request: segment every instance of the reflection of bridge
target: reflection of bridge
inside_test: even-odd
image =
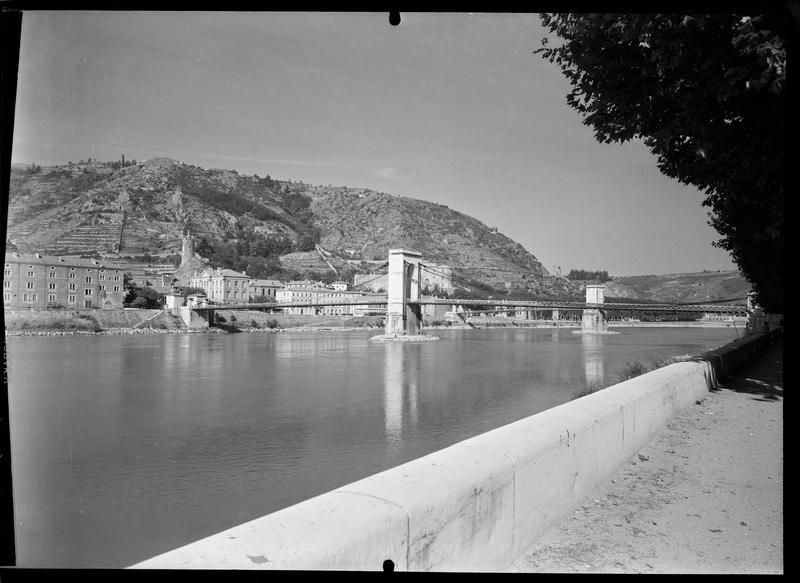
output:
[[[388,291],[386,297],[339,300],[334,299],[238,304],[222,304],[198,305],[181,308],[181,316],[190,327],[208,327],[213,321],[216,310],[266,310],[273,311],[291,308],[351,306],[366,307],[386,307],[386,333],[389,337],[421,334],[422,322],[422,306],[429,305],[453,306],[453,312],[462,314],[476,312],[526,312],[549,311],[563,311],[581,312],[583,331],[588,332],[603,332],[607,326],[606,315],[610,313],[662,314],[699,314],[710,313],[736,315],[748,315],[748,309],[745,304],[715,303],[658,303],[604,302],[604,285],[586,285],[586,302],[555,300],[470,299],[423,297],[421,293],[422,270],[425,269],[419,253],[401,250],[391,250],[388,263]]]

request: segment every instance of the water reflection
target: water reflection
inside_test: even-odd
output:
[[[121,567],[295,503],[513,421],[563,403],[585,382],[607,382],[603,370],[615,371],[627,360],[669,356],[711,348],[735,337],[734,329],[635,329],[613,336],[577,336],[568,329],[441,330],[442,342],[413,344],[371,344],[365,332],[173,335],[8,339],[8,378],[18,559],[26,567]]]
[[[404,417],[413,427],[417,425],[418,406],[417,401],[418,397],[420,362],[420,347],[391,342],[386,342],[385,347],[384,390],[384,408],[386,441],[394,448],[400,447],[402,438]]]
[[[604,363],[603,354],[604,336],[600,334],[581,334],[584,365],[586,384],[602,384],[604,380]]]

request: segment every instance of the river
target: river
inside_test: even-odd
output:
[[[585,336],[564,328],[437,330],[440,341],[423,343],[370,343],[374,331],[289,332],[272,334],[184,334],[6,338],[17,559],[22,567],[123,567],[573,399],[586,384],[609,382],[628,361],[701,353],[737,338],[734,328],[617,328],[619,335]]]

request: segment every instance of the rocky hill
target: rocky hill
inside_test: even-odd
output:
[[[320,244],[325,250],[335,250],[335,254],[344,259],[380,260],[386,258],[390,248],[403,248],[422,251],[424,260],[451,265],[463,278],[486,282],[498,288],[530,288],[543,281],[549,275],[540,262],[520,244],[474,218],[439,204],[367,190],[325,189],[310,193],[312,198],[311,208],[321,235]]]
[[[497,290],[576,300],[583,299],[582,283],[550,275],[535,256],[518,243],[476,219],[440,204],[363,189],[313,186],[300,182],[274,180],[270,177],[246,176],[231,170],[205,169],[163,157],[138,163],[92,161],[48,167],[11,167],[7,238],[22,251],[55,254],[96,254],[110,257],[132,255],[170,256],[180,252],[182,233],[188,226],[198,242],[205,239],[210,247],[218,249],[238,243],[239,255],[263,255],[273,242],[272,252],[282,255],[274,266],[302,273],[336,272],[336,278],[350,278],[354,272],[369,272],[378,268],[393,247],[422,251],[424,261],[452,266],[457,289],[493,293]],[[701,301],[744,296],[750,287],[738,272],[705,272],[701,273],[615,277],[608,285],[607,296],[660,301]],[[223,253],[215,266],[232,267]]]
[[[198,240],[205,238],[211,246],[240,239],[244,231],[281,243],[293,262],[302,251],[313,256],[296,264],[312,265],[315,244],[323,248],[327,260],[315,262],[316,267],[361,264],[368,270],[370,260],[386,259],[390,248],[406,248],[421,251],[428,261],[451,265],[462,282],[476,281],[500,289],[548,291],[548,273],[537,259],[522,246],[474,218],[439,204],[362,189],[312,187],[301,182],[277,181],[269,177],[243,176],[232,170],[205,169],[161,157],[139,163],[86,162],[49,167],[12,167],[7,238],[22,251],[53,254],[166,255],[180,252],[182,231],[188,226]]]

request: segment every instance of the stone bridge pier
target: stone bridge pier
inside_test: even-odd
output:
[[[195,310],[191,307],[179,307],[175,309],[187,328],[191,330],[202,329],[206,329],[210,327],[214,320],[215,314],[215,310]]]
[[[601,333],[607,331],[608,325],[604,314],[602,310],[598,308],[587,308],[583,310],[582,319],[582,331],[592,333]],[[604,297],[605,285],[586,285],[586,304],[604,304]]]
[[[407,303],[421,298],[421,253],[399,249],[389,250],[387,297],[387,314],[385,326],[385,335],[390,336],[418,335],[422,333],[421,306]]]

